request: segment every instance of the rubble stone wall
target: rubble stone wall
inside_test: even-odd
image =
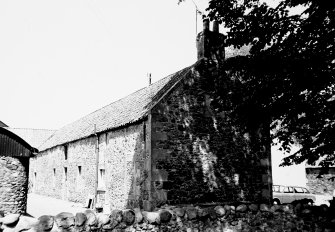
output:
[[[176,231],[197,232],[204,231],[208,232],[213,231],[223,231],[227,232],[242,231],[270,231],[274,232],[278,231],[323,231],[327,232],[334,231],[335,227],[335,215],[334,208],[330,208],[326,206],[310,206],[299,202],[293,205],[276,205],[272,206],[264,204],[216,205],[204,207],[190,205],[178,206],[167,206],[159,208],[152,212],[140,210],[139,208],[122,210],[114,210],[109,214],[95,213],[90,210],[73,214],[65,212],[60,213],[54,216],[48,215],[44,215],[36,219],[31,217],[24,216],[17,214],[10,214],[0,218],[1,231],[6,232],[20,231],[41,232],[45,231],[64,232],[87,231],[85,232],[102,231],[120,232],[123,231],[133,232],[138,231]]]
[[[331,167],[328,173],[329,174],[323,174],[322,176],[318,176],[321,170],[321,168],[306,168],[307,185],[310,191],[315,194],[327,194],[332,195],[334,190],[335,190],[335,168]]]
[[[272,198],[272,187],[269,130],[268,125],[256,122],[253,123],[254,128],[245,129],[236,122],[228,110],[224,111],[224,104],[230,105],[230,98],[221,104],[221,111],[216,110],[213,103],[221,91],[231,91],[228,89],[215,89],[216,84],[220,78],[224,81],[229,80],[217,73],[210,73],[201,71],[201,67],[198,67],[171,90],[152,110],[152,196],[154,206],[165,204],[224,202],[239,202],[243,201],[260,202],[269,202]],[[208,67],[202,70],[210,70]]]
[[[29,158],[23,157],[8,157],[0,156],[0,211],[3,211],[13,213],[25,213],[26,211],[27,198],[28,180],[28,172]]]
[[[122,129],[100,134],[96,137],[90,137],[44,151],[38,154],[38,156],[31,159],[30,178],[30,188],[32,192],[39,194],[80,203],[86,204],[88,200],[94,198],[97,174],[98,174],[98,197],[97,202],[98,206],[108,210],[115,208],[124,208],[129,204],[139,208],[141,189],[139,184],[136,184],[136,180],[145,183],[144,173],[145,153],[145,140],[143,130],[148,128],[142,123]],[[97,138],[99,146],[99,165],[97,173],[96,149]],[[138,180],[142,177],[143,181]]]

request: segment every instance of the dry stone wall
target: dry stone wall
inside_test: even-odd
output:
[[[242,128],[231,116],[229,110],[224,111],[224,104],[231,104],[229,98],[222,104],[221,111],[215,110],[213,103],[217,97],[215,86],[216,80],[220,79],[224,81],[229,80],[217,73],[202,71],[201,70],[211,70],[206,67],[197,67],[152,109],[152,191],[153,205],[189,203],[238,201],[269,202],[272,194],[271,187],[272,182],[271,173],[269,130],[268,125],[254,122],[253,128]],[[220,89],[220,91],[231,91],[228,89]]]
[[[8,157],[0,156],[0,211],[3,211],[13,213],[25,213],[26,209],[27,200],[28,178],[28,168],[29,162],[28,158],[24,157]]]
[[[29,217],[18,214],[10,214],[0,218],[1,230],[4,232],[18,232],[22,231],[37,232],[50,231],[54,232],[97,231],[106,231],[117,232],[126,231],[130,232],[141,231],[175,231],[196,232],[205,231],[209,232],[218,231],[222,232],[245,231],[309,231],[322,231],[326,232],[335,231],[335,215],[334,208],[330,208],[326,206],[312,206],[306,205],[298,201],[295,205],[276,205],[272,206],[264,204],[217,205],[202,207],[190,205],[178,206],[164,206],[152,212],[145,211],[138,209],[114,210],[109,214],[95,213],[90,210],[80,212],[75,215],[65,212],[60,213],[54,216],[46,215],[36,218]]]

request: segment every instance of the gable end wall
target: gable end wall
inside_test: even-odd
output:
[[[152,109],[152,201],[153,207],[165,203],[174,204],[222,202],[250,201],[263,202],[269,202],[272,196],[272,189],[269,131],[268,124],[259,125],[255,130],[246,132],[238,127],[230,118],[229,112],[215,112],[210,105],[211,100],[215,97],[211,91],[211,82],[205,78],[224,78],[217,74],[210,73],[209,75],[196,69],[185,78]]]

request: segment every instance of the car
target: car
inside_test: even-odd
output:
[[[314,204],[316,200],[316,196],[314,194],[310,193],[308,189],[304,187],[293,186],[273,185],[273,204],[283,204],[292,203],[293,201],[302,200],[306,200],[310,205]]]

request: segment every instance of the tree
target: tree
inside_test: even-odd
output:
[[[334,55],[335,35],[335,2],[318,0],[278,0],[277,6],[270,6],[265,2],[257,0],[211,0],[204,16],[210,19],[219,21],[224,27],[229,29],[226,39],[226,46],[233,46],[238,49],[247,44],[250,48],[250,55],[227,59],[223,67],[224,71],[234,72],[239,75],[233,96],[229,96],[235,103],[232,109],[237,115],[246,115],[238,118],[241,122],[252,123],[261,115],[271,119],[272,140],[280,142],[283,150],[289,152],[292,144],[297,142],[302,146],[299,151],[285,159],[283,165],[289,165],[293,163],[300,163],[306,160],[308,164],[313,164],[322,156],[321,166],[335,165],[335,80],[334,71],[335,59]],[[229,97],[223,93],[222,98]],[[301,8],[297,14],[297,7]],[[252,116],[251,112],[255,112]]]

